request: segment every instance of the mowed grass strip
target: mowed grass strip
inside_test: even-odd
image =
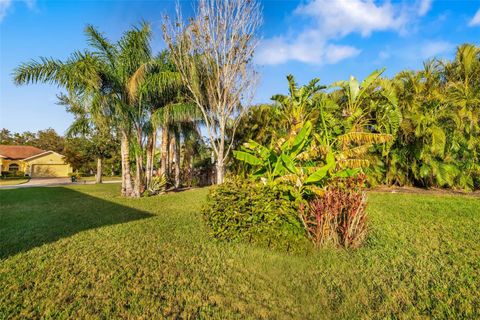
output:
[[[247,245],[218,242],[209,237],[200,212],[208,190],[200,189],[141,199],[124,199],[118,196],[120,185],[88,185],[57,188],[35,188],[0,191],[0,318],[51,318],[68,319],[91,318],[218,318],[336,319],[341,318],[478,318],[480,314],[480,199],[471,197],[373,193],[369,194],[370,235],[365,246],[357,250],[326,249],[297,255]]]
[[[29,179],[27,178],[19,178],[17,179],[0,179],[0,186],[12,186],[16,185],[23,184],[29,181]]]

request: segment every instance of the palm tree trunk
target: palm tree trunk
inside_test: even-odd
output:
[[[136,166],[135,179],[133,196],[136,197],[140,197],[143,192],[145,188],[144,189],[143,171],[143,157],[141,154],[137,154],[136,157]]]
[[[169,126],[165,125],[162,128],[162,133],[161,154],[161,160],[160,169],[159,171],[160,175],[167,175],[167,167],[169,147],[169,140],[168,127]]]
[[[147,187],[150,183],[153,175],[153,167],[155,151],[156,139],[156,130],[154,127],[152,131],[149,135],[147,139],[146,161],[146,183]]]
[[[168,156],[167,167],[168,175],[171,176],[172,176],[172,172],[174,168],[173,166],[175,147],[175,138],[173,135],[170,139],[169,144],[169,149]]]
[[[143,166],[143,156],[142,137],[142,133],[139,131],[137,134],[137,143],[139,147],[137,151],[135,156],[136,160],[136,171],[135,178],[134,191],[133,196],[136,197],[140,197],[141,195],[144,191]]]
[[[103,159],[100,157],[98,157],[97,160],[97,165],[96,178],[95,182],[96,184],[100,184],[102,183],[103,167]]]
[[[122,131],[121,136],[121,151],[122,173],[122,196],[128,197],[132,196],[133,190],[131,175],[130,161],[129,152],[129,143],[127,133],[124,131]]]
[[[174,161],[175,181],[175,187],[177,190],[180,186],[180,135],[177,129],[176,131],[173,138],[174,142]]]

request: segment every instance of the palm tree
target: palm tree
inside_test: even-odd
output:
[[[66,106],[68,112],[74,114],[74,120],[67,130],[67,137],[73,137],[79,135],[84,137],[88,137],[93,146],[92,153],[97,157],[96,184],[102,183],[103,169],[103,161],[110,153],[114,148],[112,144],[114,140],[110,131],[111,126],[108,122],[109,118],[103,116],[101,112],[105,108],[102,106],[91,106],[102,101],[99,99],[95,99],[95,96],[80,96],[72,92],[67,95],[61,93],[58,97],[59,101],[58,104]]]
[[[164,174],[168,176],[170,172],[171,164],[174,163],[174,185],[177,189],[180,185],[180,149],[181,137],[187,137],[191,135],[193,131],[198,131],[197,126],[201,123],[202,115],[196,105],[186,102],[179,102],[175,103],[171,103],[162,108],[157,109],[152,118],[154,125],[162,127],[161,161],[160,174]],[[173,152],[173,157],[168,155]]]
[[[109,121],[120,136],[122,167],[122,195],[139,197],[145,188],[143,177],[143,157],[145,129],[151,115],[151,105],[150,92],[156,95],[158,87],[164,88],[177,85],[179,79],[170,72],[159,71],[156,64],[150,48],[151,34],[150,27],[146,22],[139,25],[124,33],[121,39],[117,43],[112,43],[102,34],[92,26],[87,26],[85,33],[91,50],[83,52],[74,52],[70,58],[65,61],[49,58],[42,58],[20,65],[15,71],[14,77],[17,84],[23,84],[41,82],[52,83],[65,88],[69,91],[79,91],[83,94],[102,101],[101,105],[106,107],[102,113]],[[134,153],[136,166],[135,183],[133,186],[130,163],[130,152]],[[148,91],[155,86],[155,90]]]

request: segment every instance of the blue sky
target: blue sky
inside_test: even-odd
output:
[[[468,42],[477,44],[480,39],[480,0],[377,0],[340,0],[274,1],[262,1],[264,21],[261,31],[262,38],[255,59],[261,79],[254,102],[268,102],[272,94],[286,92],[286,74],[293,73],[299,83],[304,83],[315,77],[319,77],[322,83],[330,83],[353,75],[362,78],[377,68],[386,67],[386,75],[392,75],[402,69],[419,69],[424,60],[432,57],[451,58],[458,44]],[[0,126],[15,132],[34,131],[51,127],[63,134],[72,119],[61,106],[56,105],[56,95],[60,89],[50,85],[33,85],[17,87],[12,82],[12,70],[22,62],[42,56],[64,59],[74,50],[86,48],[83,30],[86,24],[94,24],[112,40],[118,39],[123,31],[141,20],[150,21],[155,35],[153,49],[158,50],[163,49],[160,26],[162,14],[173,14],[174,5],[173,1],[24,1],[0,0]],[[181,1],[186,10],[191,9],[191,2]]]

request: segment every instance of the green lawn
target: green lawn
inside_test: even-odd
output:
[[[121,181],[121,177],[119,176],[103,176],[102,179],[104,181]],[[91,182],[95,181],[96,177],[94,176],[89,176],[87,177],[80,177],[78,181],[81,182],[86,181],[88,182],[93,181]]]
[[[17,185],[25,183],[29,181],[29,179],[27,178],[19,178],[13,179],[9,178],[11,179],[0,179],[0,186],[6,186]]]
[[[460,196],[444,196],[374,193],[369,195],[370,235],[365,246],[355,251],[324,249],[312,254],[291,254],[239,244],[219,243],[208,237],[200,211],[208,189],[201,189],[136,200],[123,199],[118,196],[120,185],[113,184],[7,190],[0,190],[0,319],[15,318],[62,318],[66,319],[97,318],[109,319],[120,318],[253,318],[341,319],[362,318],[480,318],[480,198]]]

